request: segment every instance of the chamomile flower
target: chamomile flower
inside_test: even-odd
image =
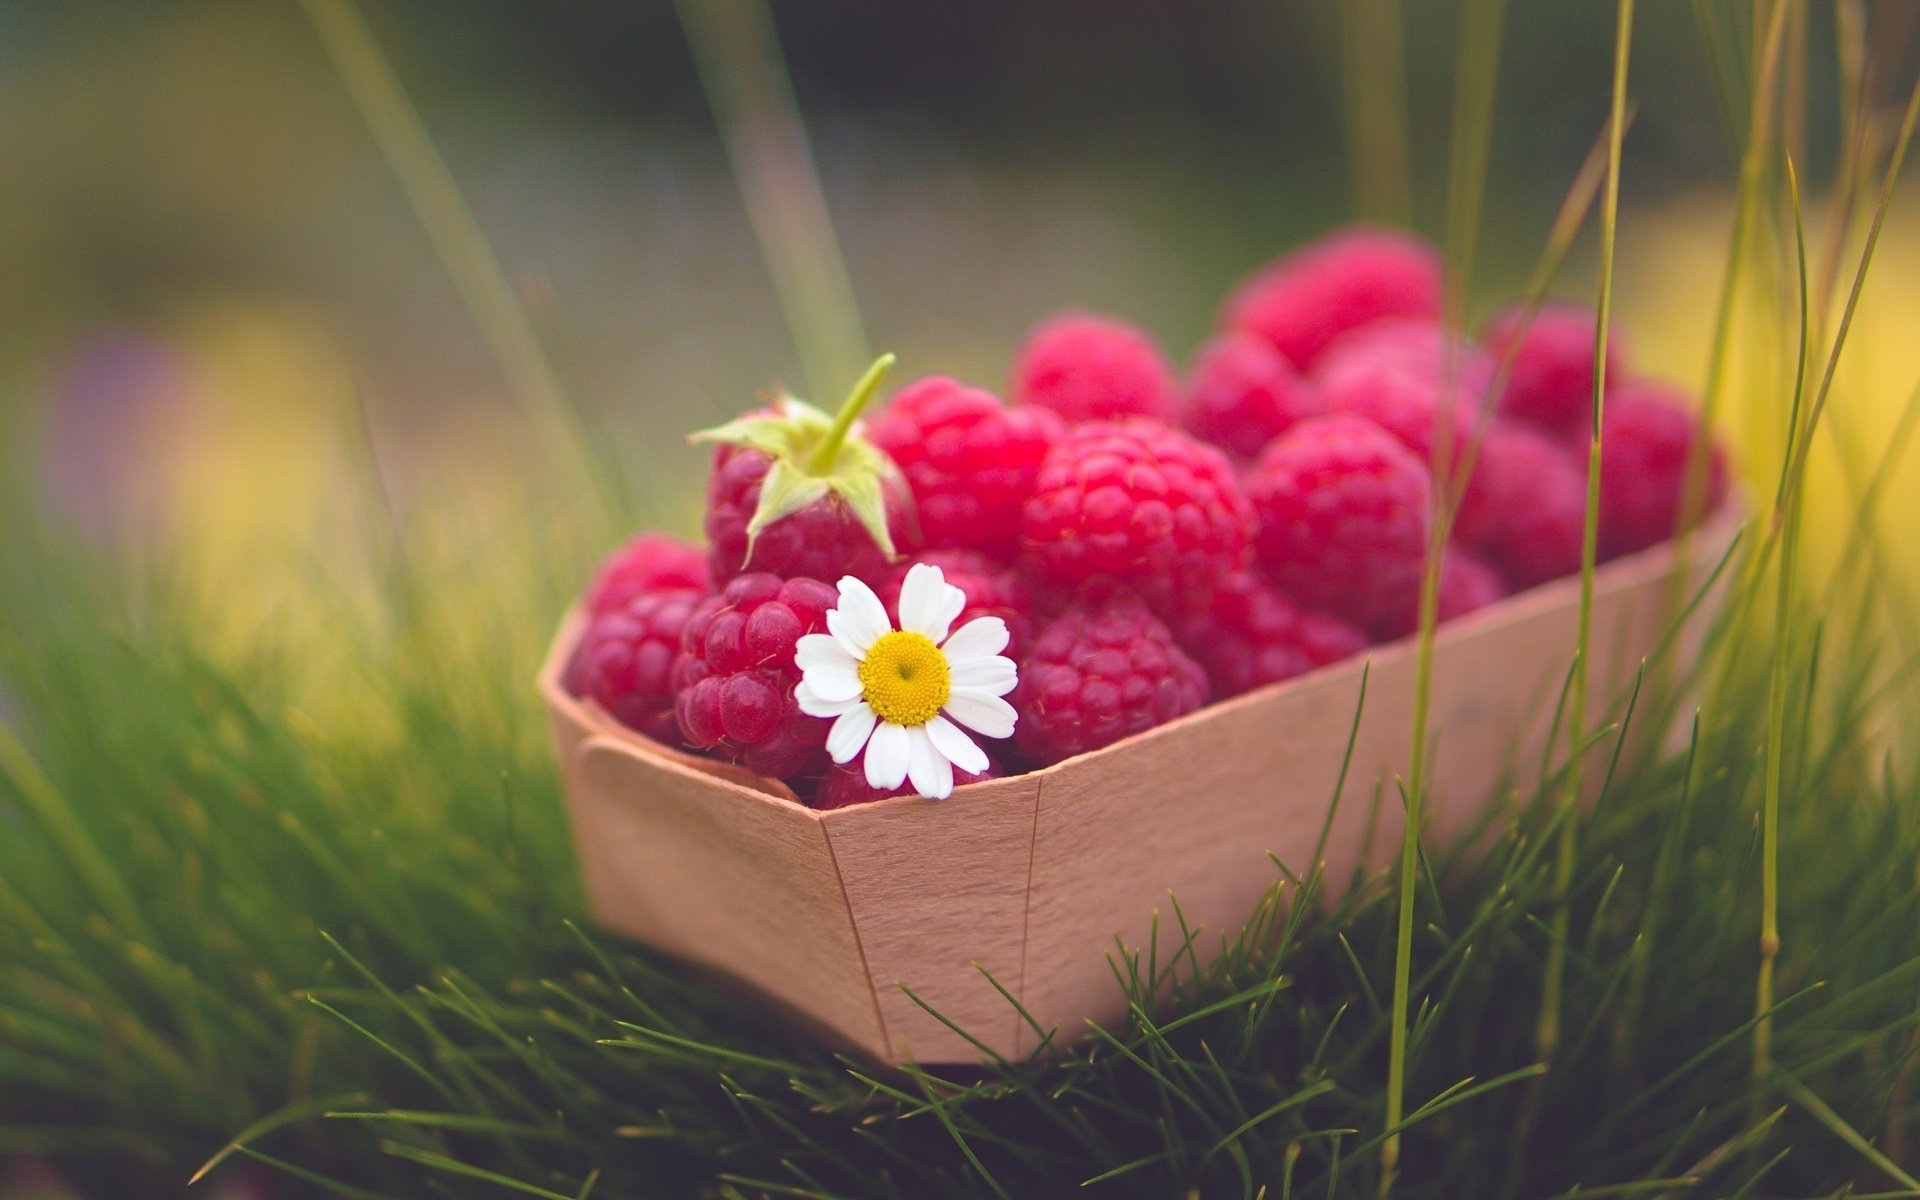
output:
[[[838,582],[839,602],[826,616],[828,632],[799,638],[794,659],[803,676],[794,696],[807,715],[834,720],[825,745],[834,762],[846,764],[865,751],[864,772],[870,786],[890,790],[910,779],[915,792],[939,800],[952,794],[954,767],[976,775],[988,769],[988,757],[966,730],[997,739],[1012,735],[1016,711],[1002,697],[1015,688],[1016,665],[1000,653],[1008,645],[1009,633],[1000,617],[978,617],[948,635],[953,622],[966,606],[966,594],[946,582],[940,568],[923,562],[907,571],[898,602],[900,627],[895,629],[878,597],[866,584],[849,575]]]

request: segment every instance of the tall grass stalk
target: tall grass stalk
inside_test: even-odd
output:
[[[1364,216],[1398,225],[1409,225],[1413,218],[1412,170],[1406,82],[1406,48],[1401,0],[1352,0],[1338,7],[1343,102],[1356,208]]]

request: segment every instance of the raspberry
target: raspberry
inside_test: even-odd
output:
[[[1251,571],[1236,572],[1216,592],[1208,611],[1181,627],[1179,644],[1207,671],[1214,699],[1224,699],[1263,685],[1287,679],[1360,652],[1368,642],[1363,632],[1332,616],[1308,610]]]
[[[1457,544],[1449,544],[1443,554],[1436,606],[1436,623],[1443,623],[1494,603],[1506,596],[1507,588],[1499,572],[1483,559]],[[1418,594],[1406,607],[1373,624],[1372,631],[1383,641],[1390,641],[1413,634],[1418,629]]]
[[[708,593],[704,589],[670,588],[635,596],[622,607],[595,615],[585,630],[567,670],[566,686],[574,695],[593,700],[623,724],[657,741],[678,745],[680,738],[674,715],[672,670],[687,622]]]
[[[910,782],[889,790],[876,789],[866,781],[864,763],[856,762],[849,765],[831,765],[822,778],[815,793],[812,805],[816,810],[831,810],[901,796],[918,795]],[[988,770],[978,775],[954,767],[954,782],[956,787],[1001,777],[1003,772],[990,759]]]
[[[1094,422],[1072,429],[1047,457],[1024,513],[1024,542],[1037,571],[1053,583],[1099,597],[1119,587],[1134,589],[1158,612],[1175,620],[1203,610],[1219,582],[1245,561],[1253,514],[1226,458],[1220,452],[1160,423],[1135,417],[1123,422]]]
[[[1299,375],[1287,358],[1264,340],[1243,332],[1229,332],[1218,335],[1199,350],[1191,369],[1183,420],[1187,430],[1242,459],[1253,460],[1274,437],[1305,417],[1318,414],[1324,405],[1314,385]]]
[[[635,598],[645,593],[674,588],[690,588],[704,591],[710,587],[709,571],[704,552],[689,544],[662,534],[648,532],[639,534],[601,563],[587,593],[586,606],[590,615],[596,616],[623,608]]]
[[[1017,404],[1047,407],[1070,423],[1142,415],[1172,421],[1177,391],[1171,368],[1156,343],[1142,330],[1125,322],[1092,314],[1068,312],[1045,321],[1029,334],[1018,355],[1013,372],[1013,395]]]
[[[1444,384],[1452,371],[1455,394],[1474,404],[1490,389],[1497,365],[1485,349],[1464,338],[1450,333],[1437,321],[1414,318],[1388,318],[1343,335],[1322,356],[1314,368],[1314,377],[1321,381],[1337,381],[1347,374],[1388,368]]]
[[[1118,596],[1097,605],[1071,610],[1044,626],[1020,669],[1020,681],[1010,700],[1018,713],[1015,735],[1022,751],[1042,763],[1051,763],[1107,745],[1194,711],[1207,701],[1208,685],[1205,671],[1178,647],[1166,625],[1134,597]]]
[[[1322,360],[1314,375],[1324,394],[1328,411],[1362,416],[1394,435],[1424,463],[1431,463],[1443,398],[1452,399],[1452,422],[1449,434],[1455,465],[1478,425],[1478,406],[1491,383],[1492,367],[1477,349],[1464,345],[1455,364],[1448,364],[1447,336],[1439,326],[1430,322],[1393,321],[1370,327],[1341,340]]]
[[[1500,423],[1489,429],[1479,450],[1472,479],[1463,496],[1452,533],[1460,541],[1484,554],[1517,591],[1578,571],[1581,562],[1586,506],[1585,472],[1561,444],[1531,426]]]
[[[1565,303],[1543,306],[1529,325],[1523,325],[1524,307],[1510,307],[1492,317],[1481,337],[1489,352],[1497,358],[1511,354],[1512,358],[1499,409],[1503,415],[1540,424],[1556,431],[1571,431],[1589,422],[1594,378],[1595,314],[1590,310]],[[1624,340],[1611,328],[1607,349],[1607,380],[1623,380],[1629,368]]]
[[[1674,535],[1684,491],[1687,464],[1699,426],[1688,405],[1690,398],[1680,388],[1654,381],[1635,381],[1608,395],[1602,426],[1603,448],[1599,510],[1601,550],[1610,557],[1651,546]],[[1711,513],[1725,496],[1727,485],[1727,467],[1723,449],[1715,444],[1708,454],[1702,512]]]
[[[681,652],[673,668],[678,726],[688,745],[739,763],[760,774],[789,779],[816,774],[828,763],[823,745],[829,724],[802,714],[792,695],[802,675],[793,658],[799,637],[825,629],[825,614],[838,603],[836,588],[808,577],[784,580],[767,573],[748,573],[732,579],[721,592],[700,602],[683,629]]]
[[[1424,464],[1378,425],[1351,415],[1329,415],[1302,422],[1272,444],[1248,479],[1248,491],[1259,520],[1257,557],[1277,584],[1310,607],[1341,612],[1366,625],[1405,609],[1419,588],[1430,523],[1430,479]]]
[[[936,375],[903,388],[869,428],[869,437],[897,463],[913,492],[922,543],[932,547],[965,547],[1009,558],[1018,547],[1020,510],[1032,489],[1042,460],[1065,430],[1055,413],[1040,407],[1007,408],[988,392]]]
[[[1243,330],[1267,339],[1303,371],[1312,367],[1323,352],[1342,334],[1387,317],[1436,318],[1441,308],[1441,259],[1436,249],[1419,238],[1378,227],[1352,225],[1281,258],[1239,285],[1228,298],[1219,321],[1222,328]]]
[[[955,631],[978,616],[1001,617],[1009,632],[1010,642],[1002,654],[1016,660],[1033,633],[1036,603],[1032,585],[1021,571],[976,551],[951,549],[927,551],[916,556],[916,562],[940,567],[946,583],[960,589],[967,597],[967,606],[951,623]],[[899,622],[898,601],[905,577],[912,564],[898,564],[875,590],[897,627]]]
[[[829,494],[770,524],[757,533],[750,558],[748,526],[761,501],[762,485],[774,460],[757,449],[722,445],[717,451],[709,484],[705,529],[710,542],[709,563],[714,582],[722,584],[745,572],[762,572],[785,578],[837,578],[850,574],[870,583],[884,576],[890,556],[879,546],[844,500]],[[911,544],[909,502],[903,486],[890,480],[884,487],[887,523],[897,546],[905,550]]]

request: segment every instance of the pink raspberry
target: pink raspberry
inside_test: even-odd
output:
[[[1035,568],[1050,582],[1097,597],[1120,587],[1133,589],[1157,611],[1175,620],[1204,609],[1218,583],[1245,561],[1253,514],[1228,462],[1219,451],[1157,422],[1135,417],[1123,422],[1094,422],[1072,429],[1047,457],[1024,513],[1024,542]]]
[[[1343,335],[1321,357],[1313,370],[1316,380],[1336,382],[1351,373],[1389,369],[1444,384],[1452,372],[1454,393],[1474,405],[1490,390],[1497,365],[1486,350],[1466,338],[1450,333],[1435,319],[1387,318]]]
[[[1243,332],[1229,332],[1218,335],[1199,350],[1190,372],[1183,421],[1188,431],[1244,460],[1254,459],[1274,437],[1305,417],[1316,415],[1325,407],[1314,384],[1300,376],[1286,357],[1265,340]]]
[[[1688,461],[1699,427],[1686,392],[1670,384],[1643,380],[1625,384],[1608,395],[1602,425],[1603,450],[1600,491],[1600,537],[1603,554],[1610,557],[1645,548],[1674,536],[1683,494]],[[1702,513],[1711,513],[1725,497],[1728,471],[1723,449],[1716,444],[1708,454]]]
[[[1478,453],[1471,482],[1462,497],[1453,532],[1456,539],[1485,555],[1515,589],[1522,590],[1577,571],[1581,562],[1586,506],[1585,472],[1563,445],[1536,428],[1501,422],[1489,429]]]
[[[870,425],[868,436],[897,463],[912,489],[923,545],[977,549],[1006,559],[1018,548],[1021,507],[1032,491],[1042,460],[1064,432],[1063,422],[1049,409],[1031,406],[1007,408],[988,392],[965,386],[943,375],[923,379],[897,392],[888,408]]]
[[[1449,544],[1443,554],[1436,606],[1436,620],[1440,624],[1497,602],[1507,594],[1506,584],[1497,570],[1480,557],[1456,544]],[[1374,623],[1372,631],[1384,642],[1414,634],[1418,628],[1418,593],[1404,608]]]
[[[714,582],[722,584],[745,572],[762,572],[785,578],[838,578],[850,574],[870,583],[882,577],[889,564],[887,555],[840,497],[828,495],[760,530],[749,561],[747,528],[760,502],[762,484],[774,460],[753,448],[724,445],[717,448],[708,488],[708,509],[704,525],[710,544],[709,561]],[[891,481],[885,484],[888,528],[901,552],[911,549],[911,504],[904,485]]]
[[[917,795],[910,783],[903,783],[900,787],[889,790],[876,789],[866,781],[863,763],[857,761],[848,765],[831,765],[820,781],[811,806],[819,810],[831,810],[895,797]],[[954,768],[955,787],[1001,777],[1003,772],[990,759],[987,771],[977,775]]]
[[[1491,383],[1492,368],[1476,348],[1463,347],[1456,365],[1448,366],[1444,330],[1431,322],[1391,321],[1359,331],[1340,342],[1323,357],[1315,373],[1330,412],[1362,416],[1391,433],[1423,462],[1431,465],[1443,400],[1452,400],[1450,440],[1456,465],[1479,424],[1479,404]]]
[[[1020,570],[974,550],[948,549],[927,551],[916,555],[913,563],[898,563],[875,590],[895,624],[899,623],[898,601],[907,571],[917,562],[940,567],[946,584],[959,588],[967,597],[967,606],[950,626],[956,630],[978,616],[999,616],[1009,631],[1010,642],[1003,654],[1016,660],[1033,633],[1036,603],[1032,585]]]
[[[1429,533],[1431,480],[1424,465],[1387,432],[1371,422],[1351,415],[1328,415],[1300,423],[1273,443],[1248,478],[1247,488],[1260,524],[1256,545],[1260,562],[1278,585],[1310,607],[1343,613],[1365,625],[1404,610],[1418,591]]]
[[[1179,643],[1207,672],[1216,701],[1304,673],[1360,652],[1368,644],[1364,633],[1335,617],[1308,610],[1252,571],[1239,571],[1217,590],[1207,612],[1182,626]]]
[[[1340,335],[1387,317],[1436,318],[1441,300],[1441,260],[1438,251],[1425,241],[1400,232],[1369,226],[1352,226],[1334,232],[1274,262],[1238,286],[1226,302],[1220,320],[1221,328],[1244,330],[1269,340],[1300,369],[1307,370]]]
[[[711,586],[705,552],[696,547],[660,533],[642,532],[602,562],[587,593],[586,606],[590,615],[595,616],[623,608],[633,599],[645,593],[676,588],[706,590]]]
[[[657,741],[677,745],[680,740],[674,713],[673,665],[680,650],[684,628],[708,593],[704,589],[670,588],[635,596],[622,607],[601,613],[589,621],[567,670],[566,686],[574,695],[594,701],[623,724]]]
[[[803,635],[825,629],[825,614],[839,602],[835,587],[807,577],[784,580],[767,573],[749,573],[732,579],[720,593],[701,602],[683,628],[681,653],[674,665],[675,713],[685,743],[768,776],[790,779],[818,774],[828,763],[823,743],[830,724],[802,714],[792,694],[802,675],[794,660],[796,643]]]
[[[1535,423],[1560,432],[1589,428],[1594,374],[1595,312],[1575,305],[1555,304],[1543,306],[1529,325],[1523,325],[1525,306],[1510,307],[1492,317],[1481,337],[1492,357],[1512,356],[1499,410],[1503,415]],[[1611,383],[1624,380],[1629,369],[1625,341],[1615,328],[1610,328],[1607,352],[1607,378]]]
[[[1017,404],[1047,407],[1070,423],[1142,415],[1172,421],[1178,392],[1172,370],[1160,348],[1148,334],[1127,322],[1092,314],[1068,312],[1045,321],[1029,334],[1018,355],[1013,372],[1013,395]]]
[[[1018,712],[1015,734],[1020,749],[1040,763],[1051,763],[1110,744],[1192,712],[1207,702],[1208,686],[1205,671],[1178,647],[1166,625],[1134,597],[1118,596],[1096,605],[1069,610],[1043,627],[1021,667],[1019,683],[1010,699]]]

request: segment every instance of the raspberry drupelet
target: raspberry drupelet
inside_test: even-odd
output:
[[[1259,521],[1257,551],[1260,564],[1280,587],[1310,607],[1337,612],[1361,624],[1371,624],[1405,611],[1418,592],[1430,527],[1431,483],[1427,469],[1409,450],[1376,424],[1351,415],[1330,415],[1303,422],[1274,442],[1249,477],[1246,486]]]
[[[1014,735],[1022,752],[1040,763],[1051,763],[1099,748],[1167,722],[1200,708],[1209,697],[1206,672],[1179,648],[1165,623],[1133,597],[1117,596],[1103,602],[1069,610],[1042,627],[1021,667],[1019,683],[1010,699],[1018,714]]]
[[[1304,673],[1361,652],[1369,641],[1362,631],[1331,615],[1308,610],[1251,570],[1234,573],[1217,591],[1206,613],[1186,623],[1179,632],[1179,644],[1208,672],[1213,699],[1220,700]]]
[[[1044,581],[1095,599],[1117,590],[1133,590],[1166,619],[1179,620],[1205,609],[1216,587],[1246,560],[1254,514],[1229,462],[1220,451],[1157,422],[1136,418],[1118,422],[1096,422],[1073,428],[1047,458],[1024,512],[1024,542],[1031,564]]]
[[[1189,431],[1241,460],[1253,461],[1271,440],[1300,420],[1323,411],[1324,403],[1316,386],[1298,373],[1289,360],[1265,340],[1246,332],[1230,331],[1213,337],[1196,355],[1189,374],[1182,422]]]
[[[694,611],[708,595],[706,589],[668,588],[633,596],[622,606],[593,616],[583,634],[566,673],[566,686],[574,695],[594,701],[623,724],[655,740],[674,745],[681,743],[674,712],[675,692],[671,671],[681,648],[683,632]]]
[[[601,563],[587,593],[586,606],[590,615],[596,616],[622,608],[641,594],[673,588],[709,589],[710,578],[706,554],[697,547],[663,534],[643,531]]]
[[[812,578],[781,579],[765,572],[735,576],[720,593],[703,600],[687,620],[672,675],[677,694],[675,714],[681,734],[689,746],[744,765],[758,773],[789,780],[818,774],[828,764],[824,745],[828,724],[807,716],[799,710],[793,694],[802,674],[795,662],[795,647],[801,636],[826,629],[826,614],[839,600],[835,587]]]
[[[1441,308],[1441,258],[1436,248],[1417,237],[1383,228],[1363,225],[1344,228],[1279,259],[1240,284],[1226,299],[1219,326],[1253,333],[1269,341],[1303,371],[1311,369],[1320,355],[1342,335],[1381,319],[1394,317],[1437,318]]]
[[[1036,406],[1007,407],[990,393],[939,375],[920,380],[899,391],[868,429],[869,438],[895,462],[912,490],[921,543],[930,548],[966,548],[1009,559],[1018,548],[1020,515],[1046,454],[1061,439],[1065,425],[1052,410]]]
[[[1030,333],[1020,350],[1013,369],[1012,396],[1017,404],[1048,408],[1070,424],[1138,415],[1173,421],[1178,390],[1170,364],[1151,336],[1134,325],[1113,318],[1081,312],[1067,312],[1046,320]]]

